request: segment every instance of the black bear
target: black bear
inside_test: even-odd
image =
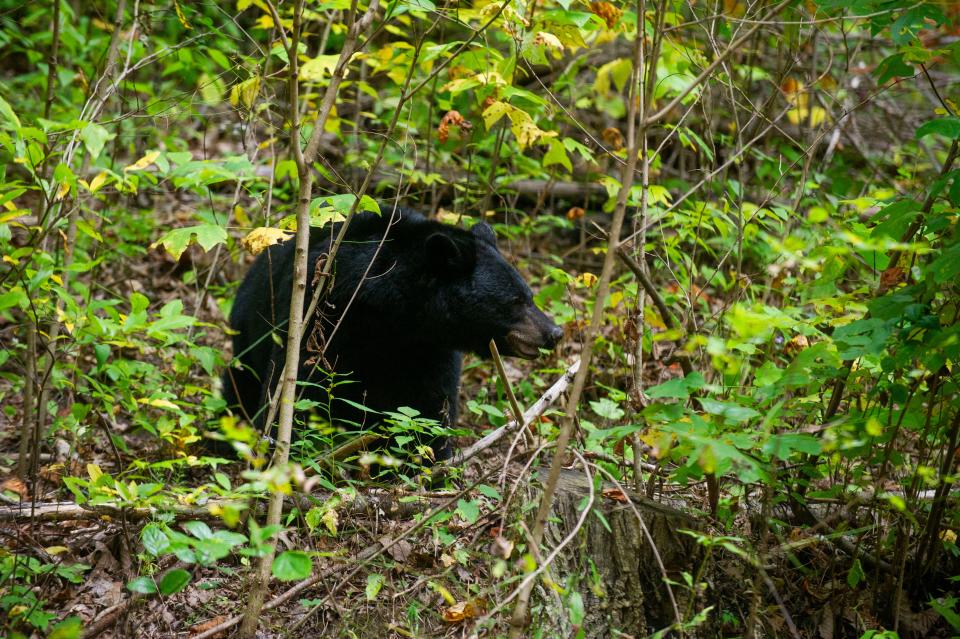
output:
[[[385,206],[382,215],[366,212],[354,216],[335,257],[332,286],[308,321],[300,358],[298,395],[330,407],[331,420],[357,424],[365,420],[356,403],[380,412],[406,406],[449,427],[456,424],[459,379],[463,351],[487,355],[489,340],[494,339],[501,354],[533,359],[541,348],[553,348],[563,333],[534,303],[530,289],[516,270],[499,253],[494,232],[486,223],[477,223],[468,231],[427,219],[413,211]],[[231,315],[234,356],[240,364],[226,371],[222,385],[228,406],[261,426],[269,399],[282,371],[293,273],[294,244],[292,240],[268,248],[256,259],[238,290]],[[311,228],[307,304],[312,297],[318,258],[324,259],[340,227]],[[330,369],[354,382],[336,386],[332,403],[324,381]],[[448,459],[452,453],[445,438],[428,442],[437,460]]]

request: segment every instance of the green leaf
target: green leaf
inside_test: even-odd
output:
[[[927,121],[916,129],[916,137],[920,139],[928,135],[935,134],[940,135],[952,140],[960,139],[960,117],[945,117]]]
[[[865,576],[859,559],[854,559],[847,575],[847,583],[852,588],[856,588]]]
[[[174,569],[163,576],[159,586],[160,593],[164,595],[172,595],[184,589],[191,580],[191,574],[187,570],[181,569]]]
[[[158,591],[156,585],[152,579],[148,577],[138,577],[127,583],[127,589],[133,592],[141,594],[154,594]]]
[[[58,623],[52,628],[50,633],[47,635],[47,639],[80,639],[82,628],[82,622],[81,618],[75,616],[71,616]]]
[[[457,512],[470,524],[475,523],[479,518],[480,514],[480,510],[478,502],[473,500],[468,501],[461,499],[458,501]]]
[[[29,299],[25,294],[22,288],[18,286],[16,286],[6,293],[0,294],[0,311],[14,306],[25,307],[28,303]]]
[[[92,159],[95,160],[101,153],[106,142],[114,138],[115,134],[111,133],[103,126],[93,123],[89,123],[80,131],[80,138],[84,143]]]
[[[877,77],[877,83],[883,85],[893,78],[898,77],[912,77],[915,73],[914,67],[904,62],[904,55],[901,53],[897,53],[881,61],[874,72]]]
[[[549,143],[549,149],[543,159],[543,166],[547,167],[552,165],[559,164],[565,168],[568,172],[572,172],[573,168],[563,143],[559,140],[555,139],[551,139]]]
[[[212,60],[224,70],[228,70],[231,66],[229,61],[225,55],[219,50],[215,48],[209,47],[205,49],[205,50]]]
[[[928,273],[932,273],[936,282],[940,284],[956,280],[960,273],[960,244],[956,244],[944,250],[942,254],[935,259],[926,269]]]
[[[477,490],[483,495],[491,499],[497,500],[501,500],[501,494],[494,487],[484,484],[480,484],[482,485],[477,486]]]
[[[162,245],[174,259],[179,260],[195,236],[198,244],[207,252],[215,246],[227,241],[227,232],[223,227],[213,224],[202,224],[196,226],[180,228],[171,230],[151,245],[151,249]]]
[[[960,632],[960,614],[956,612],[957,599],[951,596],[941,599],[932,599],[928,602],[930,606],[940,614],[950,625],[955,632]]]
[[[228,476],[221,472],[215,472],[214,477],[215,481],[225,490],[231,490],[231,485],[230,480]]]
[[[684,399],[689,397],[689,391],[685,380],[681,378],[675,378],[658,385],[649,388],[646,393],[651,399],[664,399],[668,398],[677,399]]]
[[[301,551],[286,551],[277,556],[274,560],[272,566],[272,573],[275,578],[284,581],[302,580],[307,578],[311,575],[313,566],[311,557],[306,553]]]
[[[569,622],[575,626],[581,626],[585,618],[585,609],[582,597],[577,590],[572,590],[567,599],[567,608],[569,615]]]
[[[189,521],[184,524],[184,528],[192,535],[198,539],[209,539],[213,537],[213,532],[205,522],[199,521]]]
[[[326,55],[319,55],[304,62],[298,71],[302,82],[320,83],[331,75],[336,65],[339,58],[339,54],[330,54]]]
[[[736,423],[740,423],[759,416],[759,413],[754,409],[730,402],[726,402],[715,400],[708,398],[703,398],[700,400],[703,408],[707,413],[721,416],[730,421]]]
[[[142,532],[141,537],[145,550],[153,556],[159,556],[167,551],[170,547],[170,541],[168,537],[161,527],[158,524],[152,523],[145,526]]]
[[[365,590],[366,599],[370,601],[374,600],[380,591],[384,582],[384,576],[378,573],[370,573],[367,578],[367,582]]]
[[[836,344],[840,358],[844,360],[854,359],[863,355],[877,355],[881,353],[891,332],[891,328],[886,321],[876,318],[869,318],[855,321],[845,326],[839,327],[834,331],[833,338]]]
[[[787,460],[793,452],[799,452],[814,455],[820,454],[823,446],[820,439],[808,433],[784,433],[771,436],[763,445],[763,453],[774,456],[782,460]]]
[[[662,399],[666,398],[683,399],[688,398],[692,390],[696,390],[702,387],[705,383],[703,376],[699,373],[694,372],[684,378],[676,378],[650,388],[646,391],[647,396],[653,399]]]
[[[608,398],[602,398],[600,401],[589,401],[592,410],[598,415],[607,419],[614,420],[619,420],[625,415],[625,411],[615,402]]]
[[[16,131],[21,127],[21,123],[13,110],[7,102],[0,96],[0,128],[10,129]]]

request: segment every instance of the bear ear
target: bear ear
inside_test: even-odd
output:
[[[426,254],[431,265],[441,273],[452,274],[466,272],[473,268],[475,257],[472,251],[473,247],[469,243],[460,241],[448,234],[441,232],[436,232],[426,238]]]
[[[490,225],[485,222],[480,222],[471,227],[471,232],[478,238],[495,247],[497,246],[497,239],[494,231]]]

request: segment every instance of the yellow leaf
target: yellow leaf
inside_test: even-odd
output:
[[[564,48],[559,38],[555,35],[551,33],[543,31],[539,31],[534,37],[533,42],[536,45],[542,45],[547,47],[561,50]]]
[[[471,216],[467,216],[460,213],[457,213],[441,207],[437,212],[435,217],[439,221],[447,224],[458,225],[462,222],[466,222],[472,220]],[[472,226],[472,224],[468,224],[467,226]]]
[[[46,552],[51,555],[57,555],[69,552],[69,548],[62,546],[53,546],[45,548]]]
[[[244,208],[238,204],[234,209],[234,217],[239,225],[243,227],[248,227],[251,225],[251,221]]]
[[[55,196],[55,200],[58,201],[62,200],[70,191],[70,185],[66,182],[62,182],[59,186],[57,192]]]
[[[501,101],[495,101],[483,111],[483,116],[485,125],[488,130],[504,115],[511,112],[514,108],[510,105]]]
[[[871,417],[867,422],[865,430],[869,435],[874,437],[878,437],[883,434],[883,424],[877,419],[875,417]]]
[[[91,480],[95,482],[104,474],[97,464],[87,464],[86,469]]]
[[[280,229],[269,227],[260,227],[253,230],[242,239],[241,243],[247,251],[254,255],[257,255],[271,245],[277,244],[291,238],[292,234],[286,232]]]
[[[585,272],[576,277],[577,282],[591,288],[598,280],[598,277],[594,274],[589,272]]]
[[[699,464],[702,470],[706,473],[715,473],[717,466],[717,461],[715,451],[709,446],[705,446],[702,451],[699,460]]]
[[[450,592],[442,585],[438,583],[432,581],[428,584],[450,605],[454,605],[456,602],[456,600]]]
[[[645,311],[644,320],[646,324],[652,328],[655,328],[661,330],[666,330],[666,326],[659,314],[648,308]]]
[[[793,124],[796,125],[809,122],[810,126],[815,127],[821,125],[826,119],[826,111],[821,107],[813,107],[811,110],[804,106],[800,106],[790,110],[787,113],[788,120]]]
[[[68,333],[73,334],[73,330],[75,326],[74,322],[70,321],[67,315],[63,310],[58,308],[57,311],[58,320],[66,329]]]
[[[136,162],[124,168],[124,172],[142,170],[154,163],[160,155],[160,151],[150,151]]]
[[[314,58],[309,59],[300,67],[299,76],[304,81],[317,83],[332,74],[340,55],[321,55]]]
[[[516,138],[521,150],[535,143],[539,138],[542,132],[536,125],[525,112],[526,118],[520,117],[515,118],[511,117],[512,123],[511,130]]]
[[[106,182],[108,175],[106,171],[103,171],[93,178],[89,184],[88,188],[91,193],[96,193]]]
[[[179,408],[175,404],[165,399],[154,399],[142,398],[138,400],[140,403],[159,408],[169,409],[173,410],[177,410]]]
[[[325,511],[321,519],[328,530],[332,535],[336,535],[338,530],[338,515],[335,509],[332,508]]]
[[[185,29],[189,30],[193,29],[187,20],[178,1],[178,0],[174,0],[175,11],[179,20]]]
[[[259,77],[252,77],[233,86],[230,91],[229,100],[232,106],[237,106],[241,103],[247,110],[251,108],[256,98],[259,91],[260,83]]]

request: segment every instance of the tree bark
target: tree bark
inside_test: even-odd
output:
[[[581,594],[585,616],[580,627],[588,638],[618,636],[644,637],[675,624],[675,613],[654,552],[658,553],[671,582],[683,583],[682,572],[695,574],[704,555],[693,537],[678,531],[686,529],[697,530],[703,527],[696,519],[673,506],[656,502],[629,490],[625,494],[612,485],[604,484],[603,491],[613,490],[615,497],[596,495],[593,507],[603,518],[593,513],[586,519],[576,539],[557,556],[550,570],[555,582]],[[550,519],[544,531],[547,547],[555,547],[578,523],[584,498],[592,488],[580,471],[562,470]],[[571,625],[566,607],[558,607],[559,599],[538,584],[538,597],[544,605],[533,617],[542,616],[533,624],[544,629],[544,636],[573,636],[575,628]],[[686,609],[690,592],[675,585],[672,590],[681,610]],[[638,513],[647,528],[655,546],[651,546],[641,527]]]

